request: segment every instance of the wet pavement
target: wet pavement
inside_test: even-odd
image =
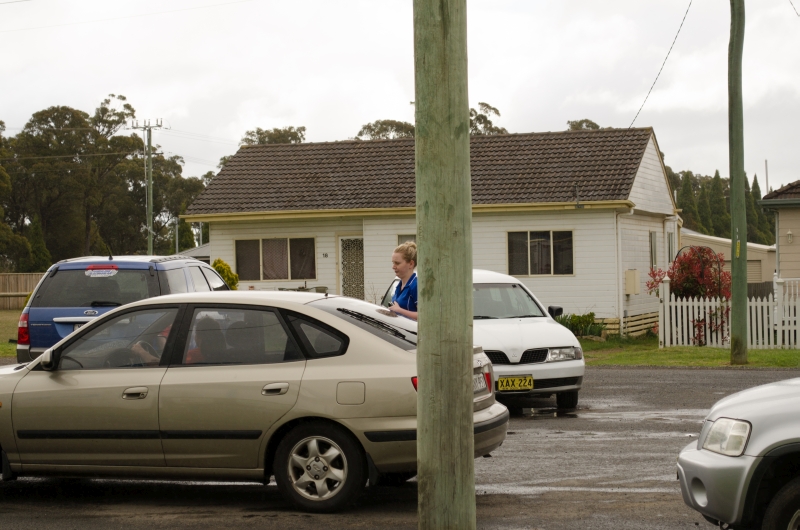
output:
[[[675,459],[681,448],[695,439],[708,408],[721,397],[760,384],[800,376],[800,370],[680,369],[636,369],[588,368],[577,412],[556,413],[553,399],[531,401],[512,418],[506,443],[489,457],[475,460],[478,527],[489,529],[660,529],[715,528],[683,504],[675,474]],[[310,515],[289,509],[273,486],[211,483],[53,479],[22,479],[0,485],[0,524],[3,529],[42,528],[238,528],[416,528],[416,484],[412,480],[401,487],[371,487],[356,505],[344,514]]]

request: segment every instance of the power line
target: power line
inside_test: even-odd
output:
[[[30,1],[31,0],[14,0],[10,1],[0,2],[0,4],[5,4],[18,3]]]
[[[662,64],[660,69],[643,102],[636,115],[629,126],[630,129],[635,122],[649,97],[664,67],[678,37],[688,14],[690,8],[692,4],[692,0],[690,0],[689,4],[677,32],[672,44]]]
[[[5,33],[41,29],[87,24],[120,20],[132,18],[139,18],[149,16],[181,12],[192,10],[202,9],[251,2],[257,0],[238,0],[230,2],[179,9],[133,15],[102,19],[88,20],[76,22],[33,27],[22,28],[7,30],[0,30],[0,33]]]
[[[792,1],[793,0],[789,0],[789,2],[793,8],[798,17],[800,17],[800,13],[794,5]]]

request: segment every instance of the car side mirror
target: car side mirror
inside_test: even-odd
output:
[[[52,371],[55,367],[53,349],[51,348],[44,351],[42,355],[42,360],[41,358],[40,364],[43,369],[47,371]]]
[[[548,312],[552,318],[556,319],[555,318],[562,315],[563,313],[563,308],[559,306],[548,306]]]

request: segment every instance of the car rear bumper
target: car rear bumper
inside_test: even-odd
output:
[[[17,345],[16,350],[18,363],[28,363],[35,359],[43,353],[47,348],[32,348],[28,345]]]
[[[382,473],[412,471],[416,470],[417,462],[417,442],[416,417],[339,420],[355,433],[372,459],[377,469]],[[473,414],[474,452],[475,458],[488,454],[502,444],[505,439],[510,416],[506,407],[498,402]]]
[[[730,457],[704,450],[697,450],[697,441],[685,446],[679,455],[677,465],[678,478],[684,502],[693,509],[708,517],[727,524],[736,524],[741,522],[747,486],[752,472],[760,458],[744,455],[737,457]]]

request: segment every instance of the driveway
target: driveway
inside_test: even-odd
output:
[[[800,376],[798,370],[683,369],[636,369],[588,368],[578,411],[558,416],[553,408],[554,400],[537,400],[512,419],[507,440],[490,458],[476,459],[477,527],[489,529],[661,529],[715,528],[683,504],[674,471],[678,450],[695,439],[706,410],[721,397],[760,384]],[[98,528],[123,527],[127,529],[182,528],[254,528],[289,527],[298,529],[341,528],[416,528],[416,485],[413,481],[396,488],[382,487],[370,488],[357,506],[344,514],[310,515],[288,509],[273,486],[239,484],[51,479],[25,479],[0,485],[0,516],[3,528]]]

